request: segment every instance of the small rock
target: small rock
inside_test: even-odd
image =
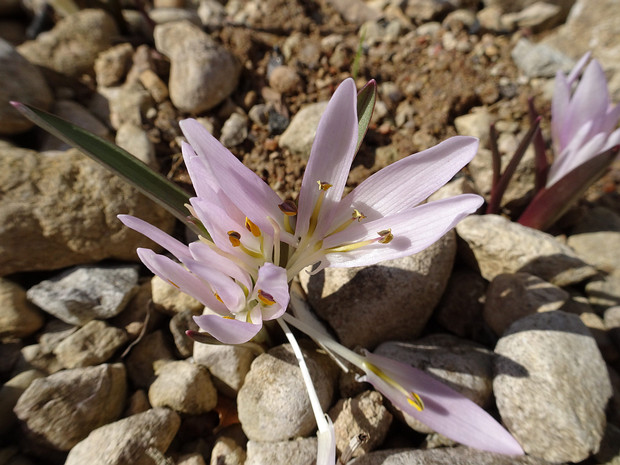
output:
[[[594,338],[599,349],[603,357],[607,363],[613,363],[617,361],[619,357],[619,353],[611,339],[606,327],[604,320],[598,314],[591,312],[582,312],[579,316],[583,323],[587,327]]]
[[[247,444],[247,458],[244,465],[288,465],[292,464],[299,465],[311,465],[316,463],[317,455],[317,439],[314,437],[285,441],[261,442],[250,440]]]
[[[154,407],[168,407],[180,413],[185,413],[195,415],[206,413],[214,409],[217,403],[217,393],[206,368],[186,361],[175,361],[162,364],[155,372],[157,377],[150,387],[148,393],[150,404]]]
[[[40,344],[32,344],[22,348],[21,353],[21,358],[15,368],[19,372],[31,369],[37,369],[44,373],[49,374],[55,373],[63,369],[63,367],[52,352],[46,349]]]
[[[176,465],[206,465],[203,456],[199,453],[192,453],[186,454],[180,456],[176,461]],[[226,465],[225,463],[221,465]]]
[[[447,2],[432,0],[408,0],[405,4],[403,10],[406,16],[412,19],[416,24],[420,24],[431,21],[440,16],[444,16],[454,8],[453,2]]]
[[[216,0],[201,0],[198,7],[197,13],[201,21],[202,25],[209,28],[214,27],[220,27],[225,20],[226,16],[226,11],[224,6]]]
[[[598,451],[605,427],[605,408],[612,392],[606,366],[593,338],[578,316],[558,311],[530,315],[515,322],[498,342],[495,351],[499,356],[495,364],[496,375],[493,385],[498,408],[504,424],[520,443],[526,453],[554,462],[578,462]]]
[[[142,123],[146,118],[147,111],[153,107],[153,100],[149,92],[139,83],[133,83],[129,82],[120,87],[99,88],[98,92],[92,100],[91,105],[92,111],[103,120],[109,121],[111,126],[118,130],[125,123],[130,123],[141,128]]]
[[[240,73],[240,67],[233,55],[215,41],[198,27],[186,21],[169,23],[156,26],[154,33],[156,49],[169,57],[171,61],[169,87],[171,102],[181,111],[193,113],[199,113],[210,109],[217,105],[229,96],[236,87]]]
[[[526,28],[535,33],[550,29],[560,24],[565,18],[565,14],[560,6],[548,2],[538,1],[518,12],[504,15],[504,21],[508,23],[514,23],[520,28]]]
[[[238,416],[245,433],[250,440],[276,442],[310,434],[316,425],[306,390],[297,361],[289,345],[280,345],[256,358],[237,396]],[[326,409],[330,404],[334,388],[334,381],[318,360],[319,354],[315,351],[304,350],[304,355],[322,408]],[[248,461],[250,456],[248,445]],[[288,463],[299,463],[294,461]]]
[[[6,381],[0,389],[0,435],[5,435],[14,427],[17,420],[13,410],[19,398],[34,380],[43,377],[43,373],[37,370],[32,369],[20,373]]]
[[[415,338],[421,333],[443,293],[452,269],[456,246],[455,236],[452,230],[430,247],[412,256],[383,262],[370,267],[327,268],[313,275],[303,271],[299,274],[301,283],[309,298],[310,303],[320,317],[327,321],[336,333],[341,343],[348,347],[360,345],[371,350],[378,344],[386,340]],[[351,317],[353,311],[356,317]]]
[[[466,259],[475,267],[479,268],[484,278],[491,282],[497,275],[504,273],[526,272],[537,276],[557,286],[565,286],[581,282],[595,275],[597,271],[577,257],[571,248],[559,242],[549,234],[523,226],[496,215],[471,215],[460,222],[456,227],[456,232],[465,242],[468,248],[462,252]]]
[[[108,424],[97,429],[73,448],[68,455],[65,465],[124,465],[128,464],[137,465],[150,465],[154,463],[152,449],[161,454],[165,453],[180,427],[180,416],[171,410],[162,408],[155,408],[145,412]]]
[[[199,331],[199,327],[192,318],[194,314],[188,310],[177,314],[170,319],[169,328],[174,340],[175,345],[182,358],[192,357],[194,342],[186,333],[187,330]]]
[[[155,377],[155,373],[153,367],[154,362],[161,360],[174,360],[174,357],[167,341],[162,331],[158,330],[145,336],[136,346],[132,347],[131,351],[126,361],[128,375],[135,387],[146,388],[151,384]]]
[[[22,338],[33,334],[43,326],[44,320],[42,313],[35,307],[26,300],[26,291],[16,284],[5,279],[0,278],[0,338],[11,337]]]
[[[142,127],[137,126],[130,122],[125,122],[118,128],[115,141],[118,146],[124,149],[131,154],[150,167],[154,169],[158,169],[158,163],[155,152],[155,147]]]
[[[152,69],[146,69],[140,73],[139,78],[140,81],[156,103],[160,103],[166,100],[169,95],[168,88],[166,85]]]
[[[600,231],[570,235],[567,241],[568,245],[574,249],[576,253],[581,259],[603,271],[610,273],[618,270],[620,275],[620,231]]]
[[[367,21],[377,20],[381,16],[381,12],[375,8],[361,0],[328,0],[328,4],[337,11],[346,22],[353,24],[360,25]]]
[[[215,441],[211,454],[211,459],[209,465],[244,465],[246,461],[246,448],[247,438],[238,424],[226,428],[219,433]]]
[[[301,83],[301,79],[297,72],[291,67],[283,65],[284,66],[278,66],[274,68],[269,76],[269,84],[273,89],[282,94],[289,94],[299,90]]]
[[[474,107],[468,114],[456,117],[454,121],[458,134],[476,137],[480,140],[480,146],[485,147],[488,143],[489,140],[490,126],[492,122],[491,116],[486,107]]]
[[[119,266],[115,267],[79,267],[70,269],[50,280],[43,281],[30,288],[27,292],[28,299],[48,313],[52,314],[64,322],[81,326],[94,319],[107,319],[119,314],[125,307],[133,295],[137,292],[138,272],[136,266]]]
[[[197,315],[201,314],[204,307],[199,301],[181,291],[168,283],[158,276],[154,276],[151,280],[152,298],[157,309],[169,315],[174,315],[185,311],[189,311]]]
[[[124,366],[120,364],[109,365],[105,364],[94,367],[80,368],[59,372],[44,378],[35,379],[18,400],[14,410],[25,432],[34,443],[63,451],[68,451],[95,429],[118,418],[122,411],[127,387]]]
[[[620,275],[608,275],[588,282],[585,287],[585,291],[589,302],[593,307],[603,309],[610,307],[620,305]]]
[[[329,416],[333,421],[336,438],[336,444],[338,455],[342,454],[352,439],[362,434],[367,436],[368,440],[354,451],[352,457],[358,457],[376,448],[382,444],[387,434],[392,421],[392,416],[383,405],[383,397],[378,391],[365,391],[354,398],[342,399],[337,402],[335,406],[330,409]]]
[[[610,337],[620,351],[620,306],[615,306],[607,309],[604,314],[604,322]]]
[[[528,273],[517,272],[497,275],[489,285],[484,306],[484,320],[499,337],[510,325],[522,317],[539,312],[551,311],[560,309],[569,298],[569,293],[564,290]]]
[[[0,88],[0,135],[10,135],[24,132],[32,128],[33,123],[24,117],[10,105],[5,102],[16,101],[34,106],[48,111],[53,101],[53,95],[40,70],[19,54],[11,44],[0,38],[0,80],[3,84]]]
[[[94,68],[97,82],[99,86],[107,87],[119,84],[123,81],[130,66],[131,60],[133,53],[133,47],[128,43],[122,43],[106,50],[99,54],[94,64]]]
[[[225,147],[231,148],[244,142],[248,135],[248,130],[247,126],[248,122],[247,117],[238,113],[234,112],[230,116],[225,122],[221,130],[220,141]]]
[[[96,59],[99,53],[110,48],[114,39],[119,34],[114,19],[102,9],[85,9],[60,20],[52,30],[39,34],[36,40],[27,41],[18,47],[18,51],[32,63],[41,66],[52,69],[66,75],[77,77],[92,70]]]
[[[93,320],[64,339],[54,348],[53,352],[56,356],[59,362],[67,369],[97,365],[110,359],[115,352],[126,342],[128,338],[126,332],[120,329],[107,325],[104,321]]]
[[[234,398],[243,384],[252,362],[257,355],[247,348],[230,345],[219,345],[201,344],[194,344],[193,355],[194,361],[199,364],[206,366],[213,377],[213,381],[218,390],[223,394]]]
[[[327,106],[327,102],[320,102],[307,105],[300,110],[292,119],[290,123],[279,139],[279,144],[281,148],[290,150],[293,153],[301,156],[307,159],[310,154],[311,148],[315,138],[317,128],[321,117]]]
[[[462,394],[480,406],[484,407],[490,402],[492,395],[492,373],[493,353],[482,346],[447,334],[437,334],[424,337],[414,343],[404,342],[387,342],[380,345],[374,352],[378,354],[410,365],[414,367],[425,371]],[[397,414],[414,430],[426,433],[432,432],[432,430],[411,416],[395,409]]]
[[[560,70],[567,72],[571,69],[574,63],[570,58],[547,45],[543,44],[535,44],[524,38],[521,38],[514,47],[512,51],[512,58],[519,69],[527,76],[531,78],[540,77],[550,78],[555,76],[556,72]]]

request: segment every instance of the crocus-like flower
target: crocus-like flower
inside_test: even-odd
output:
[[[583,56],[567,77],[559,70],[556,76],[552,105],[552,137],[555,159],[549,170],[546,186],[550,187],[574,169],[590,159],[620,143],[620,129],[614,130],[620,118],[620,105],[613,106],[610,101],[605,74],[599,62],[593,58],[587,66],[573,92],[573,86],[590,57],[589,53]]]

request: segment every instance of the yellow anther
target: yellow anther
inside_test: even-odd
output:
[[[271,305],[275,304],[275,301],[272,295],[260,289],[259,288],[257,297],[263,305],[271,306]]]
[[[423,402],[419,395],[413,392],[410,392],[410,397],[407,398],[408,403],[413,406],[419,411],[423,411],[425,407]]]
[[[221,301],[219,302],[224,303],[223,301],[218,294],[219,293],[214,293],[214,295],[218,301]]]
[[[359,222],[363,219],[367,218],[366,217],[365,215],[356,209],[354,209],[352,215],[352,219],[356,220]]]
[[[297,215],[297,205],[291,200],[287,200],[280,204],[279,205],[279,209],[287,216],[293,216]]]
[[[392,241],[394,236],[391,232],[391,229],[388,229],[380,231],[377,233],[380,237],[381,238],[377,241],[380,243],[386,244]]]
[[[321,181],[317,181],[319,188],[319,190],[323,190],[326,191],[333,186],[332,185],[326,182]]]
[[[229,237],[229,239],[233,247],[237,247],[241,245],[241,240],[240,242],[241,237],[240,233],[239,233],[235,231],[228,231],[227,233]]]
[[[245,221],[245,225],[246,229],[252,233],[254,237],[259,237],[261,234],[260,228],[255,224],[248,218],[246,216]]]
[[[171,280],[167,280],[169,281],[167,282],[178,289],[180,289],[178,285],[172,281]]]

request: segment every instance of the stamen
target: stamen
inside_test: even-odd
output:
[[[228,231],[227,233],[229,237],[229,239],[233,247],[239,247],[241,244],[240,240],[241,238],[241,234],[235,231]]]
[[[245,221],[245,225],[246,229],[252,233],[254,237],[259,237],[261,234],[260,228],[255,224],[248,218],[246,216]]]
[[[287,200],[285,201],[279,205],[279,209],[287,216],[293,216],[297,215],[297,205],[291,200]]]
[[[351,224],[356,220],[359,222],[366,217],[363,213],[360,212],[356,209],[354,209],[351,218],[347,220],[327,235],[327,237],[342,231],[344,230]]]
[[[308,235],[312,235],[315,231],[321,206],[324,199],[326,192],[333,186],[326,182],[321,181],[317,181],[319,188],[320,192],[318,197],[313,211],[309,222]]]
[[[218,301],[221,301],[219,302],[224,303],[220,296],[219,297],[218,293],[214,293],[214,295]]]
[[[410,397],[407,398],[408,403],[415,407],[418,411],[422,411],[424,408],[424,404],[422,400],[419,395],[412,391],[411,393],[410,391]]]
[[[363,362],[364,367],[371,371],[386,383],[395,388],[400,392],[407,398],[407,402],[414,407],[419,411],[421,411],[425,409],[424,403],[419,395],[413,392],[407,392],[404,387],[399,384],[379,368],[371,363],[367,361]]]
[[[176,288],[180,290],[180,288],[177,284],[170,280],[167,280],[167,282]]]
[[[380,237],[381,238],[377,241],[383,244],[387,244],[391,242],[392,241],[394,236],[391,232],[391,229],[388,229],[380,231],[377,233]]]
[[[266,292],[259,288],[258,292],[258,296],[257,296],[261,303],[264,305],[270,306],[276,303],[272,295]]]
[[[332,187],[332,184],[330,184],[326,182],[321,181],[317,181],[320,190],[325,191]]]

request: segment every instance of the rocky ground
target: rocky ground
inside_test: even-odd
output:
[[[391,162],[457,134],[479,136],[482,148],[467,170],[438,195],[475,191],[486,196],[490,189],[489,123],[497,125],[500,151],[508,158],[529,126],[527,98],[532,97],[544,118],[542,126],[546,138],[555,70],[567,70],[589,49],[607,71],[614,102],[620,101],[620,14],[615,1],[391,0],[187,0],[121,1],[122,10],[95,8],[85,0],[73,12],[70,1],[3,0],[0,9],[0,317],[0,464],[311,464],[316,456],[315,424],[294,358],[277,327],[270,327],[271,341],[262,355],[237,347],[197,345],[183,335],[201,305],[148,274],[136,261],[135,248],[150,243],[120,225],[116,213],[131,213],[183,238],[181,225],[122,181],[19,116],[7,103],[16,99],[48,110],[115,142],[191,192],[180,154],[180,118],[195,117],[283,197],[295,200],[318,119],[338,83],[354,74],[359,87],[371,78],[378,82],[379,98],[370,129],[348,179],[351,187]],[[355,451],[356,464],[471,464],[620,463],[620,176],[616,165],[548,235],[508,221],[521,211],[533,187],[533,156],[528,152],[507,193],[502,215],[471,216],[435,245],[418,255],[361,269],[328,269],[314,276],[300,275],[309,303],[346,346],[371,349],[429,371],[497,416],[529,454],[520,460],[480,453],[451,443],[398,411],[376,392],[344,375],[309,342],[305,348],[321,402],[334,421],[340,454],[354,435],[366,433],[370,440]]]

